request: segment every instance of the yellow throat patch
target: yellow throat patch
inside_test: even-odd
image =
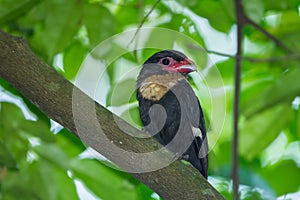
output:
[[[167,74],[163,75],[154,75],[147,78],[143,81],[139,89],[139,91],[141,94],[143,98],[153,101],[158,101],[178,82],[184,79],[184,76],[176,74]]]

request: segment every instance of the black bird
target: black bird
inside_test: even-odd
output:
[[[181,158],[189,162],[207,179],[208,157],[208,147],[207,143],[205,122],[202,110],[199,102],[193,90],[187,80],[187,74],[196,70],[196,66],[181,52],[173,50],[165,50],[156,53],[146,60],[137,79],[137,99],[139,103],[139,108],[140,116],[146,131],[150,133],[164,146],[177,155],[179,154]]]

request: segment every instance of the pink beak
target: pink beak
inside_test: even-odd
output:
[[[173,71],[181,73],[188,73],[192,72],[197,71],[197,68],[195,64],[190,60],[186,58],[182,61],[173,65],[174,66],[167,67],[166,70],[171,71]]]

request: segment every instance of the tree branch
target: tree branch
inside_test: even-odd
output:
[[[291,51],[287,46],[274,36],[270,33],[264,29],[248,17],[246,16],[244,16],[245,22],[250,25],[257,29],[258,30],[262,33],[267,37],[272,40],[275,44],[288,53],[292,53],[292,49]]]
[[[239,184],[239,178],[238,169],[239,163],[238,146],[239,132],[238,128],[239,116],[240,94],[241,78],[241,71],[242,49],[242,41],[243,27],[245,22],[244,19],[244,11],[243,9],[241,0],[235,0],[235,10],[237,22],[237,51],[235,61],[235,77],[234,75],[235,83],[234,99],[233,126],[233,130],[232,159],[233,157],[232,164],[232,169],[233,191],[233,195],[235,200],[239,200],[239,190],[238,192]]]
[[[161,0],[157,0],[154,5],[153,5],[149,11],[144,17],[140,23],[133,37],[130,41],[127,46],[128,46],[133,42],[137,35],[139,31],[145,22],[146,20],[149,16],[154,10],[156,6],[160,3]]]
[[[271,62],[280,62],[286,60],[300,60],[300,54],[288,54],[290,55],[282,56],[273,57],[265,58],[254,58],[246,56],[241,56],[242,61],[243,60],[246,60],[253,63]],[[204,52],[221,56],[225,57],[230,58],[236,59],[237,56],[235,55],[229,54],[208,49],[204,47],[200,47],[195,45],[190,44],[192,45],[188,45],[189,48],[196,49]]]
[[[253,63],[261,63],[266,62],[270,63],[286,61],[296,60],[300,60],[300,54],[288,54],[290,55],[282,56],[275,57],[263,58],[256,58],[246,57],[242,57],[243,60],[246,60]]]
[[[77,136],[86,144],[90,146],[119,166],[129,167],[133,170],[141,168],[150,163],[160,161],[160,159],[148,160],[144,160],[144,162],[136,162],[136,157],[132,157],[125,154],[115,154],[111,149],[112,143],[117,145],[125,151],[136,152],[148,152],[160,146],[154,139],[141,139],[130,136],[123,131],[124,129],[131,133],[140,134],[145,134],[139,131],[97,103],[65,79],[52,68],[39,59],[28,47],[25,43],[23,39],[13,37],[1,31],[0,32],[0,76],[14,87],[50,118],[58,122]],[[175,200],[188,199],[210,199],[219,200],[224,199],[201,175],[197,170],[190,166],[186,165],[179,161],[176,161],[167,167],[154,171],[143,173],[139,173],[131,172],[130,174],[143,183],[147,185],[163,198]],[[90,109],[94,109],[96,120],[91,118]],[[122,131],[115,122],[122,123]],[[74,94],[76,94],[76,102],[74,105]],[[100,123],[103,132],[98,128]],[[101,137],[104,131],[106,138]]]

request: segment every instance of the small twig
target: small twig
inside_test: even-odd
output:
[[[300,54],[290,54],[286,56],[271,57],[269,58],[256,58],[246,57],[242,57],[243,59],[253,63],[271,62],[278,62],[286,60],[299,60],[300,58]]]
[[[157,0],[153,6],[152,6],[150,10],[144,17],[138,27],[133,37],[128,44],[127,47],[133,42],[141,28],[145,22],[146,20],[153,11],[154,11],[155,7],[159,4],[161,0]]]
[[[197,45],[193,44],[187,44],[187,47],[193,49],[208,53],[209,53],[222,56],[231,58],[235,58],[235,55],[232,55],[216,51],[207,49],[206,47],[201,47]]]
[[[246,16],[245,17],[246,24],[248,24],[252,26],[258,30],[270,39],[278,46],[288,53],[292,53],[292,50],[291,50],[284,44],[278,39],[270,33],[264,29],[259,25],[252,20]]]
[[[283,61],[288,59],[289,60],[299,60],[300,58],[300,54],[288,54],[290,55],[274,57],[264,58],[254,58],[246,56],[241,56],[242,61],[243,60],[246,60],[253,63],[271,62],[276,62]],[[201,50],[199,51],[204,51],[207,53],[209,53],[226,57],[236,59],[236,55],[228,54],[212,50],[208,49],[204,47],[200,47],[196,45],[190,44],[189,43],[188,47],[194,49]]]
[[[142,21],[144,16],[143,17],[144,13],[143,15],[144,11],[144,0],[139,0],[138,8],[139,12],[138,13],[138,17],[139,21]],[[133,45],[135,45],[134,49],[133,54],[137,60],[138,56],[137,50],[138,48],[138,42],[135,42],[135,44]],[[129,46],[133,41],[133,40],[136,36],[136,40],[138,41],[138,39],[139,41],[138,36],[136,31],[135,35],[132,39],[130,43],[129,43],[127,47],[129,47]]]
[[[235,58],[237,56],[233,55],[224,53],[220,52],[219,52],[212,50],[205,49],[206,52],[209,53],[222,56],[231,58]]]

